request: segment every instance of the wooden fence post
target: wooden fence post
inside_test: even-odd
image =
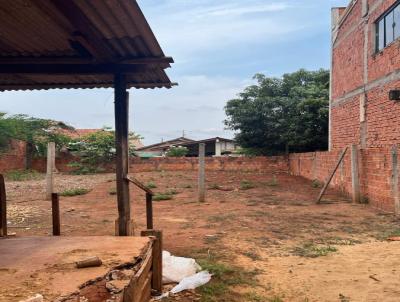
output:
[[[146,192],[146,213],[147,225],[147,229],[153,229],[153,216],[152,199],[152,194]]]
[[[199,146],[199,156],[198,158],[199,162],[198,189],[199,202],[204,202],[205,200],[205,143],[200,143]]]
[[[7,213],[6,194],[5,183],[4,178],[2,174],[0,174],[0,237],[6,237],[7,235]]]
[[[358,150],[357,145],[352,145],[351,148],[351,165],[352,185],[352,200],[355,204],[360,202],[360,190],[359,175],[358,154]]]
[[[52,201],[52,220],[53,236],[60,236],[60,216],[59,199],[59,195],[56,193],[52,193],[51,197]]]

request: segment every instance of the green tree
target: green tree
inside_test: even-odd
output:
[[[184,157],[188,153],[189,149],[183,146],[172,146],[167,150],[166,155],[166,156],[171,157]]]
[[[43,156],[46,154],[48,142],[55,142],[58,150],[68,145],[70,139],[66,136],[60,133],[60,129],[73,129],[72,127],[65,124],[65,123],[48,119],[44,119],[36,118],[21,114],[15,115],[8,115],[5,113],[0,112],[0,147],[5,151],[8,147],[11,139],[26,141],[27,145],[27,168],[31,169],[31,160],[34,155]]]
[[[328,143],[329,81],[329,74],[328,70],[308,71],[302,69],[294,73],[286,74],[281,78],[273,78],[260,74],[255,75],[257,84],[248,87],[235,99],[228,101],[225,110],[227,117],[225,123],[229,129],[236,131],[236,141],[242,147],[250,150],[252,154],[278,154],[287,151],[303,151],[326,150]]]

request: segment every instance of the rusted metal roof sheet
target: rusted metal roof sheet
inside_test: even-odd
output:
[[[64,63],[69,64],[67,60],[84,60],[85,64],[118,64],[122,62],[131,62],[137,59],[165,59],[165,56],[152,31],[135,0],[0,0],[0,65],[12,60],[17,63],[27,60],[31,64],[42,64],[44,58],[52,64]],[[55,88],[96,88],[113,86],[113,75],[105,73],[78,73],[59,74],[55,73],[47,74],[2,72],[0,76],[0,90],[46,89]],[[165,72],[173,59],[141,64],[141,67],[150,67],[140,72],[127,72],[127,87],[146,88],[169,87],[173,85]]]

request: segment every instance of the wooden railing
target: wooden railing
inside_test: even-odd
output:
[[[154,195],[153,191],[148,188],[142,183],[140,181],[133,177],[127,176],[126,179],[127,180],[135,185],[144,191],[145,191],[146,195],[146,221],[148,231],[153,229],[153,204],[152,206],[153,199],[153,195]]]

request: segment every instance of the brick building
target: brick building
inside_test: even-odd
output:
[[[364,148],[386,147],[400,142],[400,101],[392,100],[389,96],[389,92],[400,88],[400,1],[392,0],[352,0],[348,7],[332,8],[332,51],[331,84],[330,119],[330,150],[340,148],[352,144],[357,144]]]

